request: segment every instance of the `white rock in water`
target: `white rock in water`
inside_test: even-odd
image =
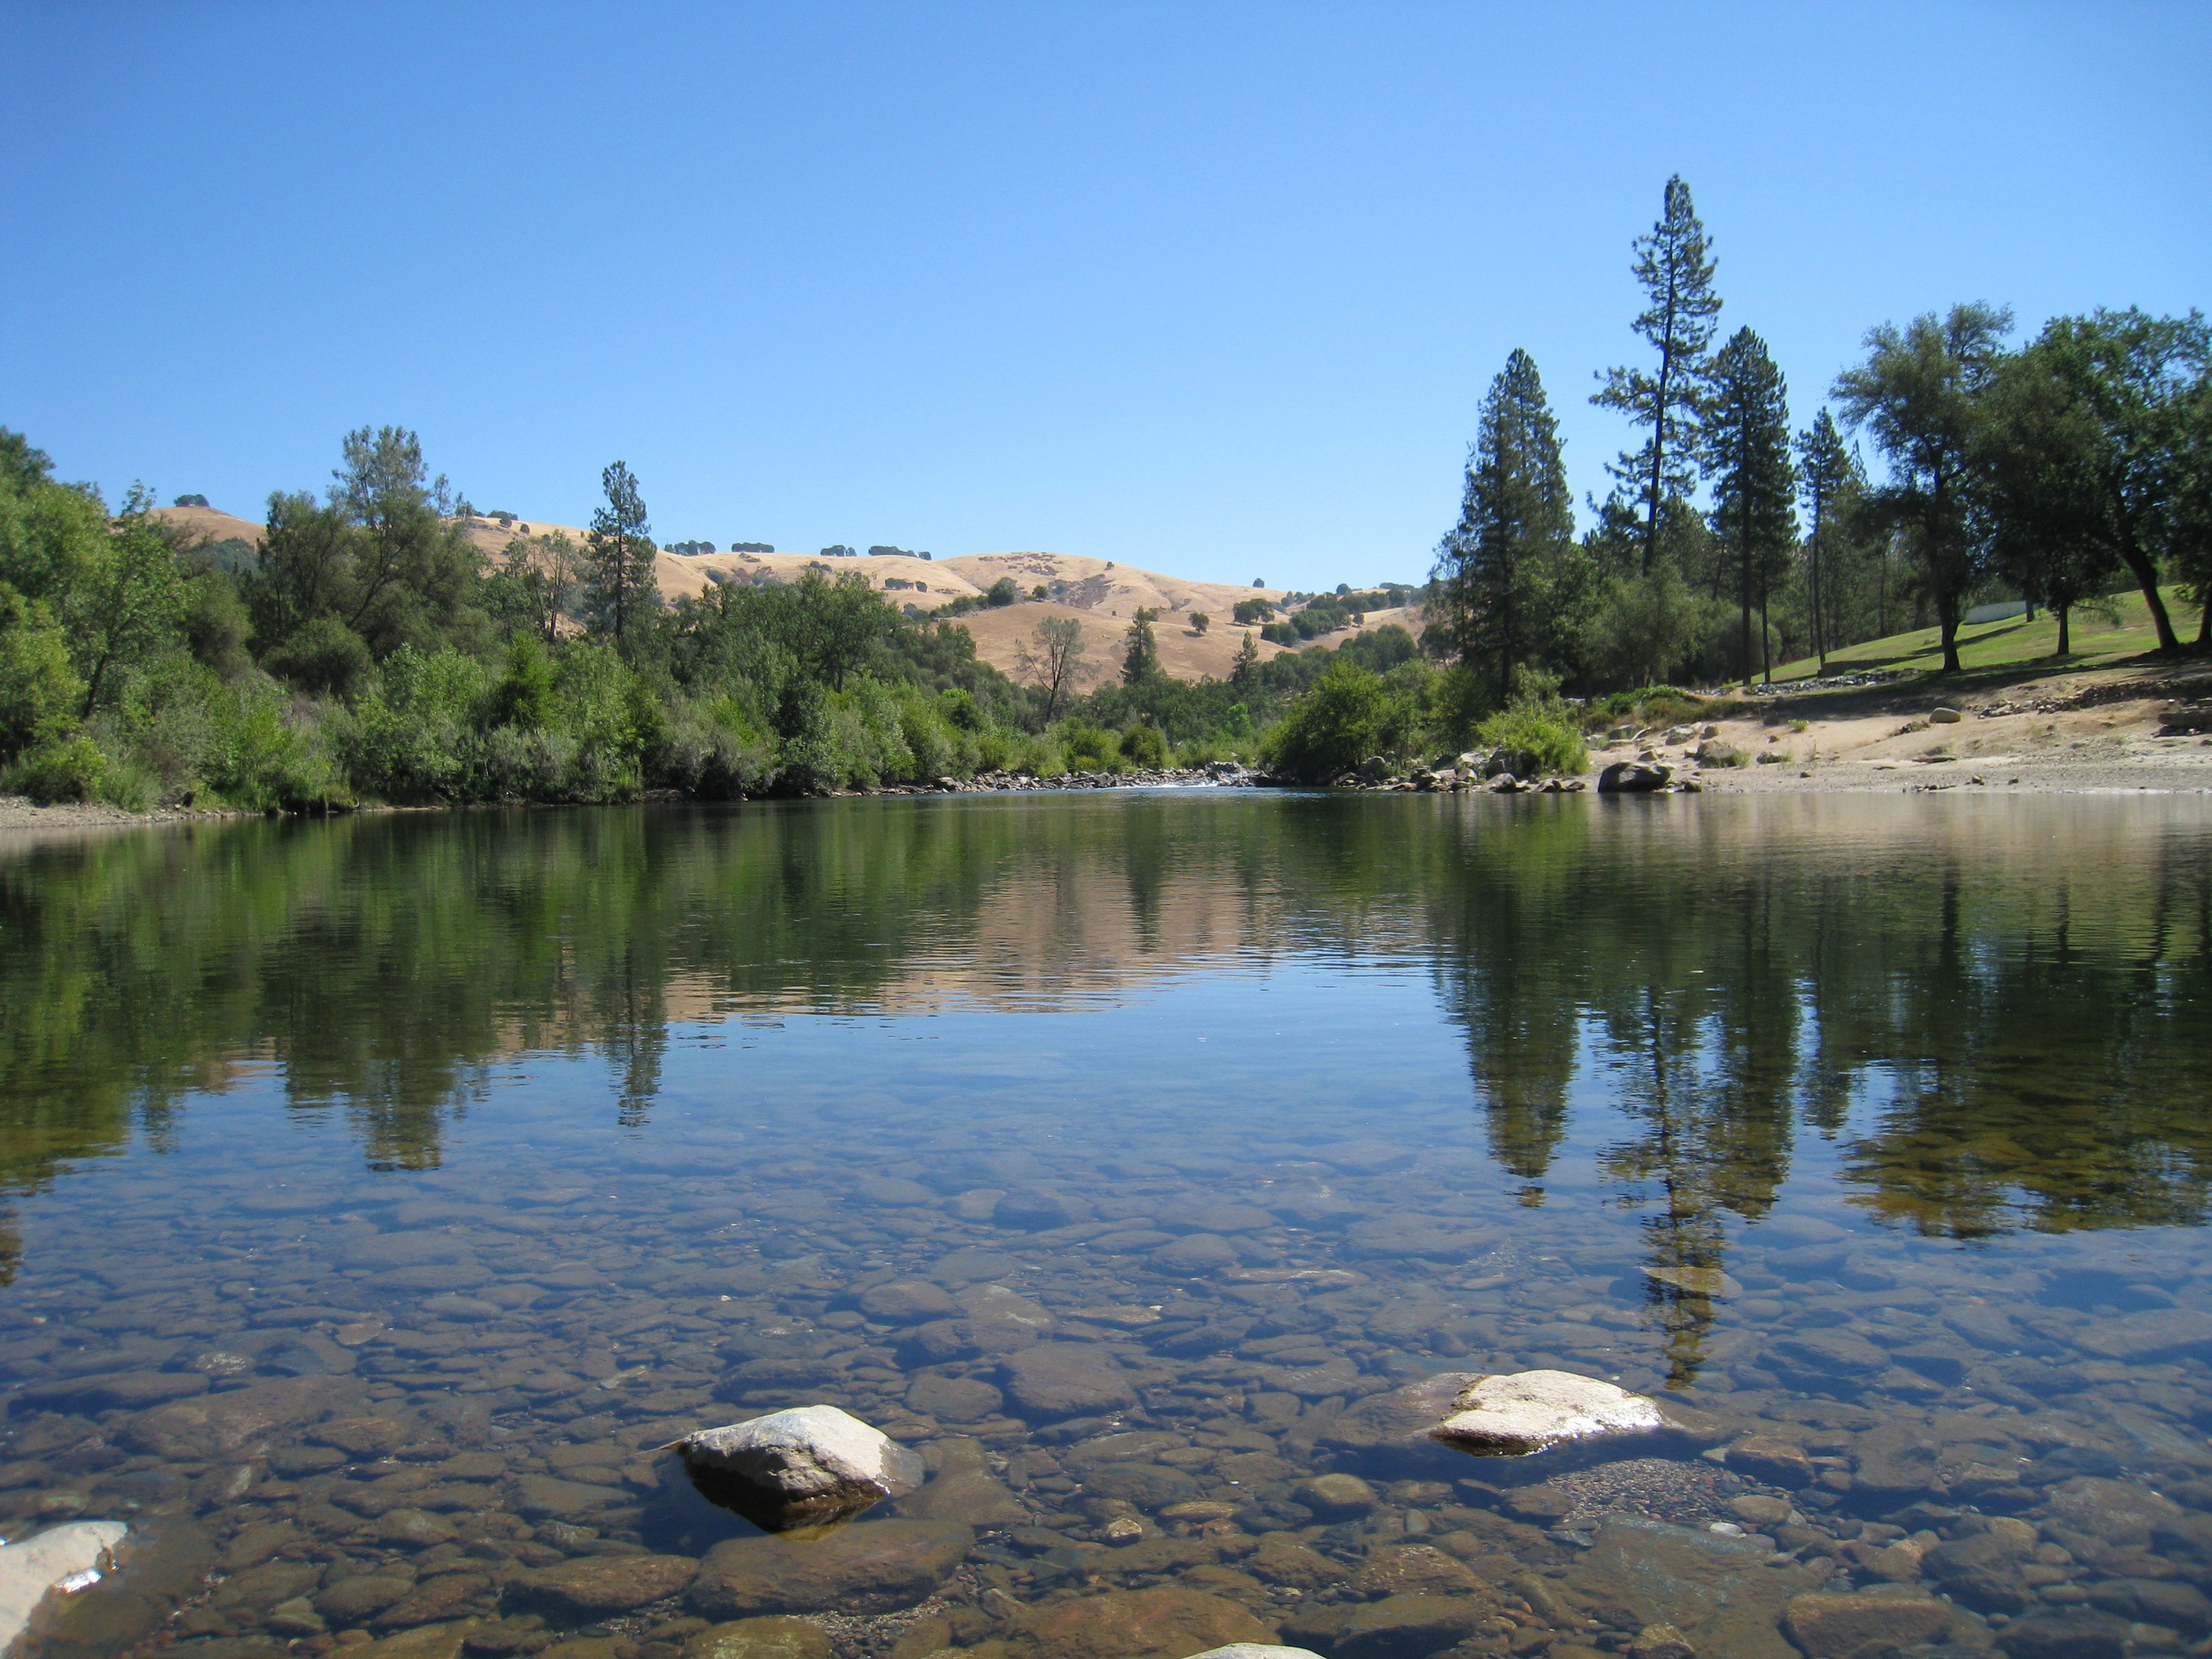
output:
[[[1431,1431],[1432,1437],[1477,1455],[1525,1455],[1566,1440],[1661,1428],[1665,1422],[1655,1403],[1606,1382],[1559,1370],[1540,1370],[1486,1377],[1457,1396],[1455,1413]]]
[[[772,1531],[857,1513],[886,1498],[900,1496],[920,1486],[927,1471],[921,1457],[873,1427],[834,1407],[817,1405],[787,1410],[738,1424],[696,1432],[673,1443],[702,1494]]]
[[[24,1632],[41,1602],[54,1590],[70,1593],[89,1586],[110,1564],[110,1553],[129,1533],[126,1523],[117,1522],[75,1522],[53,1528],[23,1540],[0,1546],[0,1654],[7,1651]]]
[[[1305,1649],[1252,1643],[1236,1643],[1210,1650],[1198,1655],[1191,1656],[1189,1659],[1321,1659],[1319,1656]]]

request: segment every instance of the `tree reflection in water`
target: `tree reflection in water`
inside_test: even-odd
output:
[[[1676,1383],[1694,1380],[1731,1230],[1771,1206],[1801,1132],[1837,1143],[1854,1200],[1896,1224],[1942,1235],[2202,1222],[2208,1142],[2197,1069],[2212,1003],[2212,844],[2201,804],[2153,801],[1332,798],[1239,793],[817,803],[223,823],[0,849],[0,1182],[19,1194],[138,1134],[156,1150],[190,1099],[273,1068],[295,1112],[342,1112],[372,1165],[423,1170],[504,1057],[532,1051],[604,1055],[621,1121],[647,1119],[672,1023],[983,1006],[1012,1011],[1097,1006],[1190,971],[1387,962],[1425,967],[1464,1039],[1491,1155],[1537,1206],[1580,1109],[1618,1115],[1598,1171],[1644,1213],[1649,1305]]]

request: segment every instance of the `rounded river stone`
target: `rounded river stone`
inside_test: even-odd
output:
[[[973,1547],[974,1533],[966,1525],[937,1521],[889,1520],[854,1523],[823,1538],[794,1540],[772,1536],[726,1540],[708,1551],[690,1589],[690,1602],[703,1617],[726,1620],[762,1613],[811,1613],[832,1607],[843,1613],[879,1613],[907,1607],[924,1599],[943,1583]]]
[[[698,1573],[700,1563],[690,1557],[658,1554],[586,1556],[536,1570],[517,1581],[517,1588],[526,1595],[587,1619],[644,1606],[684,1590]]]
[[[1268,1644],[1273,1636],[1249,1610],[1226,1599],[1186,1589],[1161,1588],[1104,1594],[1024,1611],[1016,1621],[1010,1645],[1020,1659],[1173,1659],[1234,1644]]]
[[[1073,1344],[1040,1343],[1012,1355],[1006,1363],[1008,1392],[1024,1412],[1033,1416],[1060,1417],[1106,1413],[1132,1407],[1136,1398],[1127,1376],[1110,1355]]]
[[[945,1289],[926,1281],[898,1280],[872,1286],[858,1297],[858,1308],[870,1318],[896,1323],[908,1323],[958,1316],[961,1310]]]
[[[820,1626],[803,1619],[778,1615],[724,1622],[690,1636],[683,1650],[683,1659],[830,1659],[832,1643]]]
[[[971,1423],[996,1413],[1003,1403],[1001,1390],[978,1378],[951,1377],[926,1373],[916,1376],[907,1390],[907,1402],[911,1410],[945,1422]]]

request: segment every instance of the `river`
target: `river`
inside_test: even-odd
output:
[[[0,1528],[13,1539],[90,1519],[132,1528],[101,1583],[45,1606],[26,1654],[553,1654],[556,1659],[1176,1659],[1231,1640],[1279,1640],[1340,1659],[1664,1652],[1670,1625],[1700,1659],[2180,1651],[2212,1632],[2212,1246],[2204,1228],[2212,1132],[2212,811],[2194,799],[1468,798],[1177,789],[213,823],[0,846]],[[924,1454],[929,1482],[823,1540],[775,1540],[696,1497],[659,1447],[692,1429],[805,1403],[836,1404]],[[1384,1431],[1395,1392],[1436,1373],[1578,1371],[1662,1401],[1670,1430],[1521,1460],[1480,1459]]]

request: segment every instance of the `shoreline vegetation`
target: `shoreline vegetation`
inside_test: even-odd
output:
[[[489,556],[471,532],[514,514],[478,515],[396,425],[349,432],[326,491],[274,493],[257,540],[195,535],[137,483],[113,514],[96,485],[61,482],[27,437],[0,427],[0,794],[128,811],[339,811],[366,807],[811,797],[957,787],[994,775],[1048,783],[1240,768],[1307,786],[1477,774],[1577,779],[1592,761],[1717,775],[1795,757],[1802,781],[1875,745],[1868,732],[1774,747],[1778,716],[1793,732],[1902,712],[1902,702],[1987,704],[1997,678],[2071,672],[2076,634],[2136,635],[2169,666],[2212,651],[2212,332],[2203,319],[2109,311],[2054,319],[2014,350],[2010,313],[1978,303],[1872,329],[1808,426],[1792,434],[1788,387],[1754,330],[1719,337],[1716,255],[1679,177],[1631,266],[1648,304],[1632,323],[1646,359],[1604,370],[1594,401],[1626,416],[1637,441],[1608,466],[1616,487],[1579,528],[1553,412],[1535,361],[1515,350],[1480,403],[1458,521],[1441,540],[1426,586],[1253,596],[1226,606],[1243,641],[1225,677],[1179,680],[1162,668],[1159,611],[1140,605],[1102,641],[1079,615],[1042,611],[1008,673],[982,659],[963,618],[1052,597],[1002,577],[988,592],[928,611],[833,559],[666,595],[641,482],[616,460],[588,533],[520,533]],[[1837,675],[1890,642],[1941,666],[1887,689],[1900,708],[1864,711]],[[1867,440],[1886,470],[1871,477],[1846,432]],[[2184,605],[2199,612],[2192,645],[2174,623]],[[2004,736],[2039,749],[2055,726]]]

